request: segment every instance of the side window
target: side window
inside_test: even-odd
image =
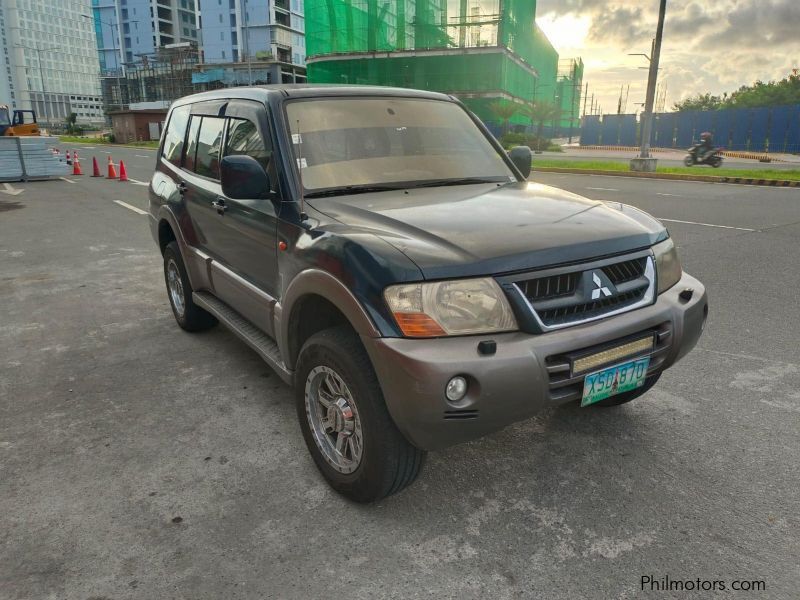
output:
[[[197,141],[198,133],[202,119],[199,115],[195,115],[191,117],[186,144],[186,150],[183,165],[187,170],[194,171],[196,167],[196,161]]]
[[[219,179],[219,165],[223,133],[225,122],[225,118],[210,117],[204,116],[201,123],[198,137],[194,172],[198,174],[216,179]]]
[[[269,163],[272,156],[271,150],[268,150],[263,139],[256,126],[253,122],[243,119],[233,118],[229,120],[225,151],[223,156],[238,155],[247,155],[252,157],[261,163],[265,170],[269,170]]]
[[[190,106],[186,105],[173,109],[165,134],[165,140],[163,148],[163,157],[179,167],[184,144],[185,135],[190,113]]]

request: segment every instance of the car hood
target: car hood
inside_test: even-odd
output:
[[[350,229],[379,236],[409,257],[421,270],[425,279],[433,279],[506,273],[592,259],[647,247],[669,236],[664,226],[646,213],[628,205],[593,201],[557,188],[529,182],[520,182],[506,185],[486,184],[424,188],[316,199],[307,202],[317,210],[342,223]]]

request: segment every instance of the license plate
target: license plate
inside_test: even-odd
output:
[[[618,394],[635,389],[644,385],[650,358],[646,357],[611,367],[589,374],[585,377],[581,407],[587,406]]]

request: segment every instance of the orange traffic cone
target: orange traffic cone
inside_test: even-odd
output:
[[[93,156],[93,173],[90,177],[102,177],[96,157]]]
[[[74,157],[73,164],[73,176],[83,175],[79,160],[76,153]]]
[[[71,165],[72,163],[71,159],[70,152],[68,149],[66,152],[66,163],[67,165]]]
[[[119,165],[120,166],[119,179],[120,182],[125,182],[129,181],[124,163],[121,159]]]
[[[117,179],[117,174],[111,156],[109,156],[108,161],[108,169],[107,178],[112,179]]]

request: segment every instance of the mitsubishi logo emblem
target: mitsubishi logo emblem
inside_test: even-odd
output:
[[[591,296],[592,300],[596,300],[600,298],[601,294],[605,297],[611,296],[612,294],[608,287],[604,286],[597,272],[596,271],[592,273],[592,280],[595,286],[592,291]]]

